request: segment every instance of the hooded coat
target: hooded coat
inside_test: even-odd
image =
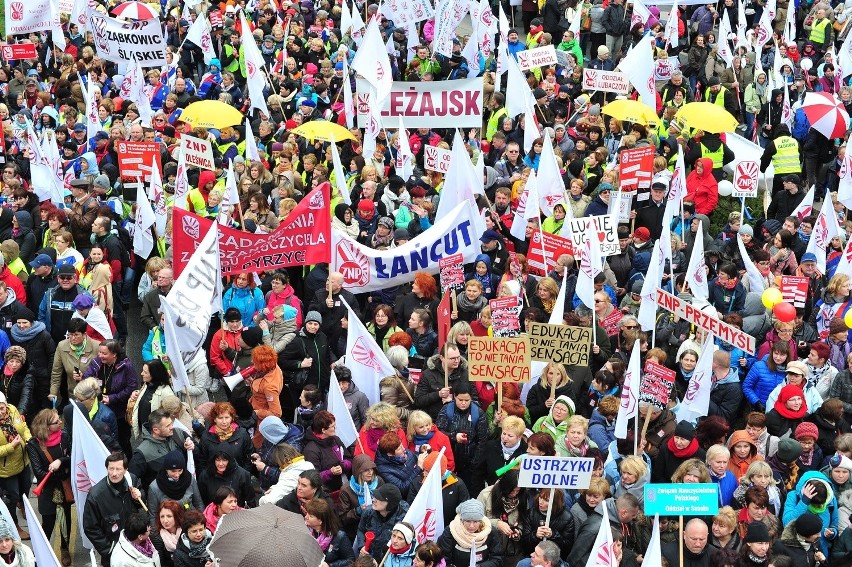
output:
[[[764,460],[758,454],[757,447],[752,441],[750,435],[744,430],[737,430],[730,437],[727,444],[731,454],[728,465],[728,469],[739,479],[745,475],[750,465],[754,462]],[[741,458],[736,455],[734,451],[735,445],[743,442],[748,443],[750,447],[749,455],[745,458]]]
[[[34,258],[38,246],[36,237],[33,231],[33,219],[29,212],[20,210],[15,213],[14,217],[18,225],[18,230],[13,232],[13,240],[18,244],[20,249],[19,258],[28,265],[30,261]]]
[[[791,491],[787,494],[783,514],[783,524],[786,525],[794,521],[803,514],[810,512],[819,516],[822,521],[822,527],[819,545],[823,553],[828,558],[830,544],[837,536],[839,519],[837,502],[832,484],[827,477],[820,472],[810,471],[803,474],[797,483],[795,491]],[[817,509],[805,502],[802,491],[807,483],[812,480],[823,483],[827,490],[828,496],[825,506]],[[823,532],[827,529],[833,529],[835,535],[831,538],[826,538]]]
[[[444,377],[443,364],[439,355],[434,355],[427,360],[426,367],[422,373],[420,381],[415,389],[414,402],[415,408],[423,410],[435,420],[443,405],[439,393],[444,386]],[[463,357],[458,368],[449,373],[448,382],[451,389],[466,383],[469,388],[474,402],[478,402],[478,395],[476,390],[469,382],[467,364]]]
[[[697,163],[703,164],[703,173],[699,175],[695,168],[686,179],[687,193],[685,200],[694,202],[696,212],[705,215],[711,215],[715,209],[718,202],[718,182],[713,175],[713,161],[709,158],[698,158]]]
[[[353,457],[352,462],[352,472],[348,482],[343,485],[340,489],[336,511],[344,529],[351,538],[354,536],[363,512],[361,506],[364,501],[364,486],[353,479],[359,479],[364,471],[377,468],[375,463],[366,453]],[[376,473],[370,487],[371,492],[383,484],[383,480]]]
[[[257,498],[251,483],[251,476],[249,472],[238,466],[229,453],[218,450],[208,462],[208,466],[198,474],[198,484],[202,499],[205,504],[211,503],[214,496],[219,487],[227,486],[233,489],[237,494],[239,507],[252,507]],[[228,463],[223,473],[216,471],[215,458],[222,458],[227,459]]]
[[[711,387],[708,415],[710,416],[717,415],[725,418],[728,423],[733,423],[735,418],[739,416],[739,411],[743,398],[742,388],[740,382],[738,369],[732,367],[726,376],[719,380],[715,380]]]

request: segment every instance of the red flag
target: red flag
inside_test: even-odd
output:
[[[450,293],[449,292],[444,294],[438,306],[437,327],[438,340],[439,350],[443,347],[450,329],[452,325]]]

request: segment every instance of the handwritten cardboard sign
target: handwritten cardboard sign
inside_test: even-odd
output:
[[[485,381],[523,383],[530,381],[531,348],[529,340],[525,338],[489,337],[471,337],[468,346],[468,363],[469,379],[473,381]]]
[[[527,331],[530,343],[532,360],[544,362],[552,362],[560,364],[585,366],[589,364],[591,347],[593,341],[591,328],[575,326],[545,324],[532,322],[528,326]]]

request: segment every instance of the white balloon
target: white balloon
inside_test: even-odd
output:
[[[728,196],[732,195],[734,191],[734,187],[732,182],[727,180],[723,180],[718,182],[718,194],[721,196]]]
[[[809,58],[803,58],[800,62],[800,66],[802,70],[806,71],[810,70],[813,66],[813,61]]]

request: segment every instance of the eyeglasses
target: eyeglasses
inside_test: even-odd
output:
[[[59,420],[49,423],[50,426],[58,425],[62,424],[62,420],[60,418]]]
[[[624,325],[622,328],[626,330],[634,330],[639,328],[638,325]]]
[[[606,301],[604,300],[596,299],[594,301],[596,304],[601,303],[605,303]]]

